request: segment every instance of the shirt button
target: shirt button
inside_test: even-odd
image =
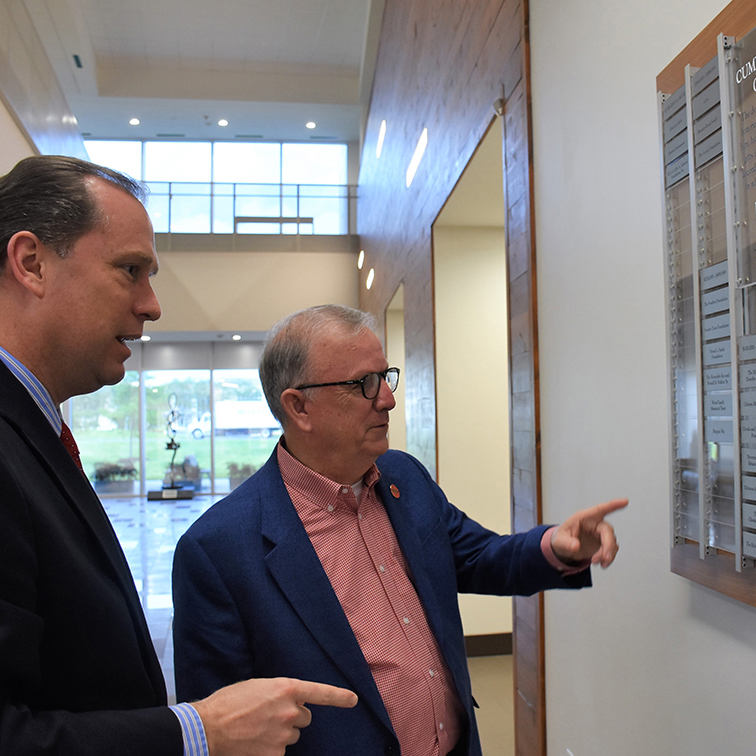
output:
[[[362,513],[358,513],[358,519],[361,520],[363,519],[363,517]]]
[[[348,487],[342,487],[341,492],[343,494],[344,494],[348,493],[349,489]]]
[[[439,724],[439,730],[443,730],[444,728],[444,724],[445,723],[441,722]]]
[[[333,512],[334,510],[334,506],[329,504],[327,508],[328,512]]]
[[[379,565],[379,570],[381,573],[385,573],[386,571],[386,569],[384,565]]]
[[[435,671],[431,669],[429,672],[430,677],[434,677],[435,675]]]
[[[410,623],[410,619],[408,617],[404,617],[403,620],[404,624],[407,625]]]

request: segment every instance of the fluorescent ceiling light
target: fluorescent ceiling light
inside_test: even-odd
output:
[[[358,268],[360,271],[363,267],[365,258],[365,254],[364,250],[361,250],[358,257]]]
[[[428,133],[427,128],[424,128],[417,145],[406,174],[406,186],[409,187],[413,180],[427,146],[428,138]]]
[[[376,157],[378,160],[381,156],[383,146],[386,133],[387,123],[385,119],[381,122],[376,149]]]
[[[314,129],[316,128],[316,124],[314,121],[310,121],[306,123],[306,128],[310,129]]]
[[[373,282],[374,282],[375,272],[373,268],[371,268],[367,276],[366,285],[367,290],[371,289]]]
[[[221,119],[218,121],[218,125],[222,127],[227,127],[229,122],[226,119]]]
[[[238,334],[234,334],[233,336],[232,334],[232,340],[237,341],[241,340],[242,336]]]
[[[142,342],[147,342],[151,340],[151,338],[148,334],[144,334],[140,337]]]
[[[129,122],[129,124],[133,126],[137,126],[140,125],[140,120],[137,118],[131,118]]]

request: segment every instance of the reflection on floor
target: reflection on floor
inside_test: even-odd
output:
[[[173,554],[177,541],[189,526],[221,496],[198,496],[191,500],[150,501],[143,497],[103,499],[103,504],[116,532],[132,571],[157,653],[162,665],[170,698],[175,701],[173,673],[171,572]],[[512,665],[510,656],[489,656],[469,659],[474,694],[479,706],[477,716],[484,756],[510,756],[514,755]]]

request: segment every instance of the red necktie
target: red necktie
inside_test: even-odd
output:
[[[66,449],[80,470],[84,473],[80,458],[80,453],[69,427],[63,421],[62,426],[61,435],[60,437]]]

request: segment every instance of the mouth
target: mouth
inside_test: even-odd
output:
[[[141,334],[139,335],[134,335],[122,336],[116,337],[119,342],[123,344],[127,342],[136,341],[141,339]]]

